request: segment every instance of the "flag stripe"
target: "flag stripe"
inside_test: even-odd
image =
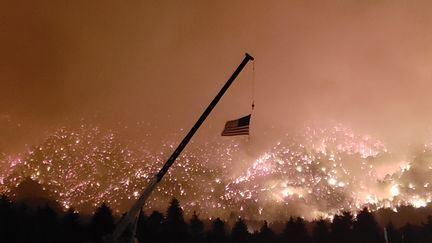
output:
[[[250,126],[225,126],[225,129],[232,129],[243,128],[247,128]]]
[[[249,133],[236,133],[234,134],[222,134],[222,136],[232,136],[245,135],[249,135]]]
[[[245,130],[249,130],[249,127],[241,127],[243,128],[238,128],[226,129],[223,131],[227,132],[230,131],[228,132],[233,131],[238,131]]]
[[[236,132],[245,131],[249,131],[249,128],[241,128],[243,129],[238,129],[226,130],[223,132]]]
[[[250,131],[246,130],[240,130],[236,131],[224,131],[223,134],[230,134],[235,133],[233,134],[239,133],[243,133],[247,132],[247,133]]]
[[[224,132],[223,135],[239,135],[244,134],[248,135],[249,133],[250,132],[246,130],[246,131],[231,132]]]

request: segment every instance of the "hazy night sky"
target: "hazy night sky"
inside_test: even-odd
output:
[[[171,1],[163,3],[158,1],[69,1],[2,1],[0,8],[0,113],[21,122],[32,134],[39,135],[40,129],[60,124],[66,119],[78,119],[97,115],[101,120],[113,122],[149,121],[168,131],[180,128],[189,128],[241,60],[245,51],[249,52],[256,57],[256,112],[253,120],[257,135],[273,126],[277,128],[299,124],[311,118],[315,120],[331,119],[363,127],[379,135],[400,138],[421,132],[431,121],[432,96],[430,96],[432,51],[432,17],[429,13],[432,5],[429,1],[328,1],[324,4],[313,1],[219,1],[215,3],[199,1]],[[242,74],[203,127],[202,134],[211,126],[217,126],[217,134],[224,121],[249,112],[252,71],[249,66]],[[17,138],[13,131],[9,130],[10,138]],[[28,132],[20,134],[25,141]]]
[[[60,126],[90,122],[111,128],[119,125],[132,126],[138,122],[149,123],[154,128],[149,143],[159,144],[161,139],[175,132],[185,134],[232,73],[247,52],[255,57],[255,97],[256,107],[252,119],[251,144],[257,149],[272,146],[274,138],[312,122],[340,122],[360,132],[371,135],[400,152],[431,141],[432,107],[432,24],[432,1],[357,1],[353,0],[311,1],[145,1],[132,0],[64,1],[53,0],[31,1],[2,0],[0,4],[0,152],[13,153],[23,150],[25,144],[37,144],[46,134]],[[253,67],[249,64],[242,73],[200,130],[195,139],[199,141],[218,138],[225,121],[250,113]],[[132,131],[131,136],[142,140],[144,135]]]

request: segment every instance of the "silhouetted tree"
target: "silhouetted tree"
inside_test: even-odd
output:
[[[430,214],[427,218],[426,222],[422,224],[422,230],[423,242],[432,242],[432,217]]]
[[[305,222],[303,218],[297,217],[296,222],[296,226],[298,234],[297,237],[297,242],[301,242],[304,243],[309,242],[309,236],[306,227]]]
[[[414,226],[409,223],[408,223],[403,227],[401,228],[402,234],[402,242],[405,243],[420,243],[419,230]]]
[[[74,210],[73,208],[69,208],[65,215],[64,215],[61,223],[62,227],[62,242],[71,242],[69,243],[83,241],[84,235],[84,230],[81,226],[79,221],[80,219],[79,213]]]
[[[163,214],[157,211],[153,211],[149,217],[147,223],[147,234],[144,238],[148,241],[144,240],[144,242],[160,242],[162,237],[162,229],[164,218]]]
[[[275,235],[273,231],[269,228],[267,221],[264,221],[263,225],[262,225],[258,234],[257,235],[257,242],[262,243],[270,242],[274,242],[275,240]]]
[[[167,216],[164,225],[164,235],[167,242],[185,242],[187,234],[187,226],[184,220],[183,215],[183,211],[179,204],[179,201],[174,197],[171,201],[167,211]]]
[[[285,227],[283,232],[283,236],[285,240],[285,242],[291,242],[293,238],[293,237],[296,233],[296,226],[295,221],[293,217],[290,217],[288,221],[286,222]]]
[[[290,217],[289,221],[286,224],[283,234],[284,240],[285,242],[296,243],[304,243],[309,242],[309,239],[303,218],[298,217],[295,221],[293,217]]]
[[[140,210],[140,212],[138,216],[138,219],[136,229],[136,238],[137,238],[139,242],[146,242],[148,235],[148,226],[147,228],[148,223],[148,219],[142,210]]]
[[[249,240],[250,235],[247,229],[247,226],[242,218],[239,218],[235,224],[234,225],[231,232],[231,242],[239,243],[246,242]]]
[[[14,219],[15,217],[13,228],[13,236],[16,242],[33,242],[35,237],[37,234],[37,223],[36,216],[33,210],[29,208],[26,204],[16,204],[16,210],[14,213]]]
[[[189,228],[190,228],[191,242],[202,242],[203,240],[204,234],[203,229],[204,231],[204,226],[202,221],[199,218],[195,211],[190,221]]]
[[[0,198],[0,241],[9,242],[13,242],[14,237],[13,233],[14,221],[14,215],[12,210],[12,204],[8,197],[6,195],[2,195]]]
[[[103,203],[102,204],[102,205],[96,209],[96,210],[91,221],[91,227],[94,241],[99,242],[101,242],[102,238],[103,237],[113,232],[114,226],[114,220],[111,209],[107,204]]]
[[[105,203],[96,209],[90,223],[80,220],[80,215],[72,209],[64,213],[60,223],[58,219],[58,213],[47,204],[43,207],[36,209],[25,204],[12,202],[5,196],[0,196],[0,242],[22,243],[33,242],[39,243],[60,242],[70,243],[75,242],[101,242],[101,237],[111,233],[114,226],[114,221],[111,210]],[[279,243],[278,239],[265,221],[260,230],[250,234],[244,219],[238,219],[233,227],[230,237],[226,234],[224,221],[218,218],[214,220],[213,224],[206,237],[204,237],[204,226],[195,211],[188,226],[184,221],[183,212],[177,200],[173,199],[168,209],[166,218],[159,212],[155,211],[147,218],[143,212],[139,214],[137,226],[137,235],[140,242],[150,243],[163,242],[201,242],[216,243],[239,242],[262,243],[266,242],[273,243]],[[357,220],[353,222],[353,217],[351,213],[346,212],[341,215],[336,215],[331,223],[321,219],[310,225],[313,233],[311,241],[307,233],[305,221],[300,218],[291,218],[286,222],[281,242],[296,243],[306,243],[310,242],[317,243],[384,243],[384,231],[378,225],[373,215],[365,208],[358,213]],[[420,225],[407,224],[398,230],[391,222],[385,225],[389,243],[431,243],[432,221],[432,216],[429,216],[425,222]],[[423,213],[430,209],[417,209],[416,214]],[[183,231],[176,231],[184,225]],[[405,218],[410,215],[401,215]],[[173,228],[179,224],[179,228]]]
[[[57,237],[58,237],[59,226],[57,217],[57,213],[47,204],[43,207],[38,209],[37,212],[37,234],[36,238],[40,240],[40,242],[56,242],[58,241]]]
[[[393,222],[389,222],[386,226],[386,230],[388,241],[390,243],[400,243],[401,241],[401,236],[400,232],[396,229],[392,223]]]
[[[332,223],[330,227],[331,227],[331,231],[333,240],[334,243],[343,243],[352,241],[352,233],[353,219],[353,215],[349,212],[343,212],[342,215],[335,215]]]
[[[382,231],[378,225],[378,224],[374,217],[369,211],[366,207],[361,211],[357,214],[357,219],[354,223],[353,227],[354,237],[357,243],[375,243],[382,242]]]
[[[328,227],[328,223],[326,220],[322,219],[316,221],[314,226],[313,229],[313,242],[316,243],[330,243],[330,235]]]
[[[226,242],[227,237],[226,232],[225,226],[225,222],[220,219],[221,218],[216,218],[212,223],[212,227],[210,231],[208,233],[207,238],[209,243],[213,243]]]

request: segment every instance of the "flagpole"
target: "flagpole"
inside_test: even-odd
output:
[[[208,106],[188,133],[180,143],[169,158],[164,165],[156,175],[152,178],[147,186],[141,195],[135,203],[117,225],[113,233],[108,240],[113,242],[117,242],[123,234],[128,226],[136,216],[139,211],[144,205],[147,199],[151,194],[154,189],[169,169],[197,131],[231,85],[249,61],[254,60],[252,56],[246,53],[244,58],[240,64],[219,92]]]

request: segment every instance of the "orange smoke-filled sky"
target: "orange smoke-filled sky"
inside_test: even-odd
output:
[[[87,118],[106,124],[121,122],[126,124],[141,121],[158,124],[159,131],[170,132],[189,128],[241,61],[246,51],[255,57],[255,89],[256,109],[253,119],[255,137],[271,130],[276,133],[312,120],[332,120],[343,122],[395,144],[403,144],[423,140],[432,120],[432,98],[430,94],[432,75],[432,1],[358,1],[354,0],[306,1],[122,1],[109,0],[85,1],[13,1],[7,0],[0,3],[0,145],[6,149],[19,146],[41,136],[46,129]],[[198,136],[217,136],[225,120],[242,116],[250,111],[252,83],[252,65],[248,65],[210,117]]]

